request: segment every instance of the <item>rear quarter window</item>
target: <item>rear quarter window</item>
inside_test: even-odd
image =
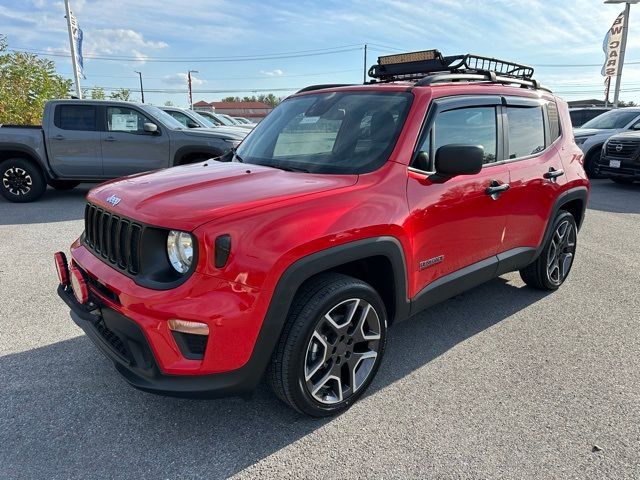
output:
[[[508,140],[509,146],[508,159],[514,159],[530,156],[542,152],[545,148],[544,121],[542,107],[507,107],[508,131]]]

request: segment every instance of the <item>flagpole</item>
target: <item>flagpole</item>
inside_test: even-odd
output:
[[[78,68],[77,63],[76,49],[74,40],[73,36],[71,16],[71,11],[70,7],[69,0],[65,0],[65,7],[68,30],[72,63],[75,81],[76,97],[82,100],[82,94],[80,86],[80,80]]]
[[[621,80],[627,42],[627,38],[629,22],[630,10],[630,3],[626,2],[625,6],[623,31],[621,44],[621,48],[618,67],[614,97],[614,108],[618,108],[620,88],[621,88]]]

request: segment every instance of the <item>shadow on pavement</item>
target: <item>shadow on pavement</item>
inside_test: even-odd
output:
[[[314,420],[301,416],[278,401],[266,386],[262,385],[251,400],[229,399],[204,401],[167,398],[136,391],[125,383],[86,337],[82,336],[44,347],[0,357],[0,384],[3,392],[0,398],[0,478],[36,477],[86,478],[91,476],[164,478],[177,477],[221,478],[236,473],[309,434],[332,420]],[[367,395],[374,395],[469,338],[493,326],[544,297],[545,293],[512,285],[501,277],[391,328],[386,358]]]
[[[640,214],[640,182],[629,185],[615,183],[610,180],[591,180],[592,188],[588,208],[605,212],[622,213],[631,213]]]
[[[48,187],[45,193],[39,200],[29,203],[13,203],[0,196],[0,225],[11,225],[44,223],[66,221],[82,219],[84,215],[85,198],[88,192],[95,185],[91,184],[82,184],[70,191],[58,191]]]

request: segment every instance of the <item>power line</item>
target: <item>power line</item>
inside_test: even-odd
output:
[[[139,56],[107,55],[96,55],[86,54],[82,57],[86,59],[109,61],[140,61],[158,63],[210,63],[239,62],[282,59],[307,57],[338,54],[362,50],[363,46],[358,44],[341,47],[334,47],[321,50],[315,50],[291,52],[287,52],[276,54],[261,54],[249,56],[217,57],[157,57]],[[46,56],[70,58],[69,52],[61,52],[47,51],[32,49],[19,49],[14,47],[7,50],[20,53],[31,53]]]
[[[254,79],[258,80],[284,78],[293,78],[313,76],[318,76],[349,72],[360,71],[360,68],[354,69],[347,69],[330,71],[309,73],[301,74],[269,76],[267,75],[257,76],[217,77],[213,79],[209,79],[201,77],[197,77],[200,79],[209,82],[209,81],[214,82],[225,80],[235,80]],[[127,79],[137,79],[139,76],[117,75],[94,75],[88,74],[87,78],[104,78]],[[168,76],[160,77],[153,77],[145,75],[145,79],[162,80],[166,80]],[[72,75],[68,73],[62,73],[62,75]]]

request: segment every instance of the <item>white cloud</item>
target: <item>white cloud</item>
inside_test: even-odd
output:
[[[275,69],[273,70],[266,71],[262,70],[259,72],[262,74],[271,77],[276,77],[281,76],[284,74],[283,70],[279,69]]]
[[[157,41],[147,40],[142,33],[129,29],[99,29],[95,30],[86,31],[84,39],[86,47],[85,52],[92,54],[105,54],[109,55],[126,53],[136,56],[144,56],[139,50],[156,50],[165,48],[169,45],[162,41]]]
[[[167,84],[172,85],[177,85],[186,86],[188,79],[188,74],[181,72],[172,75],[168,75],[163,77],[162,81]],[[197,78],[193,73],[191,77],[193,86],[198,86],[207,82],[203,79]]]

